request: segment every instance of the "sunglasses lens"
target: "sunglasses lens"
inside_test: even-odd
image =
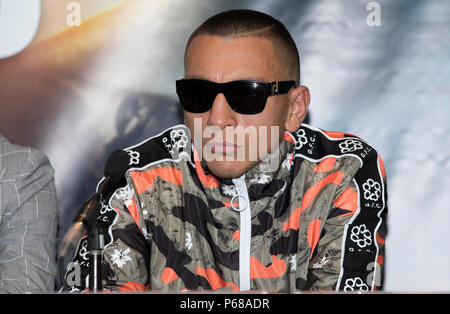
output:
[[[265,86],[257,82],[239,81],[233,82],[226,88],[226,97],[228,102],[234,111],[241,114],[256,114],[262,112],[264,109],[267,99],[266,89]]]
[[[207,112],[211,107],[215,97],[214,85],[207,81],[197,80],[178,80],[176,83],[176,90],[179,97],[180,103],[184,110],[193,113],[200,113]]]
[[[193,79],[187,79],[176,81],[176,90],[179,97],[180,103],[184,110],[193,113],[204,113],[211,109],[214,100],[218,93],[223,93],[232,109],[239,114],[256,114],[263,111],[269,94],[266,83],[251,81],[236,81],[220,84],[221,88],[217,88],[219,84],[203,80]]]

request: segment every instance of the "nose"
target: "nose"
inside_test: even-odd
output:
[[[219,93],[214,100],[208,119],[208,126],[216,126],[222,128],[229,126],[236,126],[237,121],[235,120],[236,114],[231,108],[228,103],[223,93]]]

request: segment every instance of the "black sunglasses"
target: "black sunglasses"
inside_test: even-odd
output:
[[[240,80],[223,83],[219,83],[198,79],[181,79],[176,81],[176,91],[179,97],[180,103],[184,110],[193,113],[204,113],[211,109],[213,103],[218,93],[223,93],[228,103],[233,110],[240,114],[256,114],[263,111],[268,97],[274,95],[285,94],[293,87],[295,87],[295,81],[263,82],[248,80]]]

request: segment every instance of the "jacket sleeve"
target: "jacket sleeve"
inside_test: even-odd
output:
[[[102,287],[104,291],[120,291],[127,292],[148,290],[148,265],[149,247],[146,236],[139,199],[130,184],[117,190],[109,199],[108,204],[103,203],[101,212],[98,220],[105,225],[105,247],[102,254],[102,267],[101,271],[102,281]],[[87,239],[85,236],[79,243],[73,262],[69,265],[65,277],[65,281],[69,291],[89,291],[89,254],[87,246]]]
[[[146,229],[139,198],[130,184],[124,188],[120,189],[112,196],[110,204],[116,213],[116,220],[109,230],[112,237],[111,243],[106,246],[103,253],[103,261],[105,265],[104,278],[104,286],[113,290],[126,291],[141,291],[148,290],[149,284],[149,245],[147,239]]]
[[[382,290],[383,284],[384,265],[387,209],[386,173],[382,160],[374,150],[367,158],[363,159],[363,163],[348,185],[339,190],[340,194],[334,196],[333,203],[321,233],[320,239],[309,263],[307,281],[304,289],[317,290],[331,290],[351,292],[356,291],[367,291]]]

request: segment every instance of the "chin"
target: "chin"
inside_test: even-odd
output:
[[[209,170],[217,177],[227,179],[237,178],[241,176],[251,168],[256,162],[238,161],[212,161],[210,162],[205,162]]]

